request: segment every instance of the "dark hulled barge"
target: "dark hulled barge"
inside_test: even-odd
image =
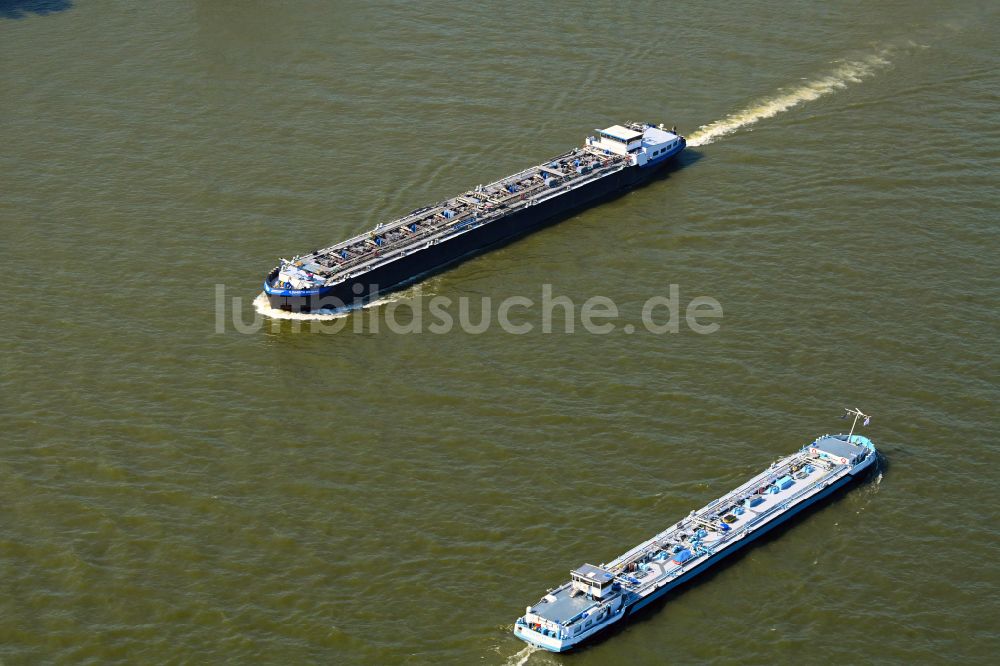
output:
[[[628,123],[599,130],[582,146],[546,162],[439,203],[416,210],[400,218],[330,247],[284,261],[269,273],[263,284],[271,308],[294,312],[329,311],[363,303],[465,257],[528,232],[553,219],[623,193],[649,180],[659,169],[686,147],[686,140],[674,131],[644,123]]]

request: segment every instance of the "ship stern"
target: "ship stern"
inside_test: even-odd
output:
[[[554,632],[532,628],[528,625],[523,617],[518,619],[514,626],[513,632],[516,637],[533,646],[552,652],[558,653],[568,651],[574,644],[574,643],[552,635]]]

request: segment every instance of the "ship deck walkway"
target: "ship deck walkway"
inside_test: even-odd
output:
[[[299,265],[310,263],[321,268],[320,276],[330,285],[369,271],[378,266],[503,217],[523,208],[562,194],[581,185],[607,176],[628,166],[631,158],[618,155],[607,155],[587,147],[572,150],[548,161],[433,205],[415,210],[402,217],[340,243],[297,258]]]
[[[614,560],[606,566],[628,590],[641,595],[683,574],[744,537],[752,530],[783,512],[798,501],[814,494],[849,472],[850,465],[837,463],[801,451],[784,459],[747,482]],[[687,550],[687,559],[678,564],[674,559],[679,551]],[[723,522],[729,529],[724,531],[720,526]]]

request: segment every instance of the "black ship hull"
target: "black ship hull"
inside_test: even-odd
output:
[[[319,289],[306,295],[283,295],[266,292],[271,307],[283,311],[307,313],[322,310],[335,310],[359,305],[439,271],[459,261],[558,221],[571,213],[616,197],[648,181],[676,158],[675,154],[659,164],[644,167],[632,166],[549,199],[513,212],[497,220],[441,241],[332,286]],[[267,278],[267,285],[271,284],[279,271],[277,267]]]

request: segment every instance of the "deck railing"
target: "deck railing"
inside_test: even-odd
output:
[[[769,507],[763,512],[755,512],[755,516],[739,528],[726,533],[717,541],[712,543],[709,551],[689,560],[670,572],[650,580],[632,589],[634,593],[638,594],[667,580],[678,577],[703,562],[709,557],[726,548],[734,542],[743,538],[751,532],[755,530],[754,526],[763,523],[780,509],[784,512],[794,503],[808,493],[813,494],[830,483],[835,477],[839,478],[849,469],[848,465],[838,464],[817,480],[798,490],[791,496]],[[653,541],[657,541],[662,537],[679,528],[675,526],[654,537]],[[786,469],[791,466],[791,460],[788,465],[782,467]]]
[[[459,216],[447,219],[426,216],[428,212],[447,208],[454,205],[458,197],[414,211],[388,224],[302,258],[319,263],[333,259],[337,266],[330,266],[331,274],[325,282],[330,285],[369,271],[375,267],[424,248],[426,242],[438,242],[464,231],[481,226],[526,207],[537,204],[620,170],[629,164],[627,157],[605,156],[605,162],[584,175],[573,172],[565,174],[561,183],[554,187],[547,187],[543,181],[524,189],[501,196],[490,197],[493,205],[488,208],[485,201],[471,210],[466,210]],[[554,161],[562,160],[589,153],[586,148],[575,150],[485,186],[481,190],[470,193],[478,198],[486,198],[485,190],[537,175],[543,167]],[[363,254],[340,261],[335,252],[358,243],[367,241],[392,231],[399,231],[406,236],[366,250]],[[402,231],[415,221],[425,227],[415,232]]]

